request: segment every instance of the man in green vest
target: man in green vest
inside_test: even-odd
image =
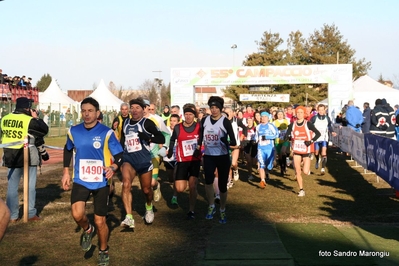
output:
[[[120,107],[120,115],[119,115],[113,120],[112,127],[122,147],[125,147],[125,137],[123,131],[123,126],[125,122],[126,119],[130,119],[131,117],[130,113],[129,112],[130,108],[128,104],[126,103],[122,103]]]
[[[169,105],[165,105],[164,108],[162,115],[161,113],[162,120],[163,120],[166,125],[167,123],[167,119],[168,121],[171,116],[170,109]]]
[[[16,100],[16,107],[14,112],[2,117],[1,124],[2,144],[9,144],[3,149],[4,153],[3,163],[8,169],[8,184],[6,202],[11,214],[10,221],[15,222],[19,221],[19,207],[18,188],[20,179],[24,172],[24,139],[28,135],[29,151],[29,200],[28,204],[29,214],[28,221],[37,221],[41,219],[38,215],[35,206],[36,190],[37,167],[41,162],[41,155],[44,159],[48,159],[48,155],[43,146],[44,142],[43,138],[48,132],[48,126],[44,121],[38,118],[38,113],[33,109],[31,109],[32,100],[25,97],[21,97]],[[37,147],[40,147],[41,154]]]

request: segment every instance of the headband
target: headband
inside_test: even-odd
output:
[[[265,116],[269,117],[270,115],[268,112],[264,111],[262,113],[261,111],[261,116]]]
[[[189,112],[194,113],[192,114],[196,115],[196,111],[191,108],[185,108],[183,111],[184,113]]]

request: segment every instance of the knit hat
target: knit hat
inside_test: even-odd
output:
[[[210,107],[215,106],[221,110],[222,111],[224,105],[224,101],[223,98],[222,98],[218,96],[211,96],[208,101],[209,108]]]

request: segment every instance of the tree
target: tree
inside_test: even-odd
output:
[[[305,49],[306,49],[309,56],[309,64],[335,64],[339,63],[346,64],[353,64],[353,77],[357,78],[368,73],[366,72],[371,69],[371,62],[365,62],[364,58],[357,60],[354,56],[356,51],[349,46],[347,40],[343,40],[343,36],[335,25],[331,25],[324,24],[320,31],[316,30],[309,38],[306,43]]]
[[[44,92],[49,86],[52,80],[52,78],[49,73],[45,74],[37,81],[35,88],[36,87],[37,87],[39,92]]]
[[[330,25],[324,24],[321,30],[317,30],[306,39],[299,30],[290,33],[287,42],[287,48],[280,48],[284,42],[278,33],[265,32],[260,41],[255,41],[258,46],[258,52],[248,55],[244,64],[246,66],[266,66],[324,64],[353,64],[353,77],[356,78],[366,74],[371,67],[371,63],[366,61],[364,58],[357,60],[354,56],[356,51],[352,49],[334,24]],[[292,102],[297,103],[305,103],[306,95],[310,98],[315,99],[324,99],[327,95],[327,84],[297,84],[287,85],[273,85],[275,93],[289,93]],[[241,93],[249,93],[248,86],[230,86],[224,90],[225,96],[237,101]]]

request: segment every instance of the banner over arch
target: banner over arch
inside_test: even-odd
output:
[[[230,67],[206,68],[171,68],[171,104],[182,106],[186,103],[194,103],[194,86],[210,86],[251,85],[284,84],[313,84],[328,83],[328,97],[329,113],[338,114],[341,110],[343,105],[350,99],[352,99],[352,64],[336,64],[332,65],[301,65],[279,66]]]

